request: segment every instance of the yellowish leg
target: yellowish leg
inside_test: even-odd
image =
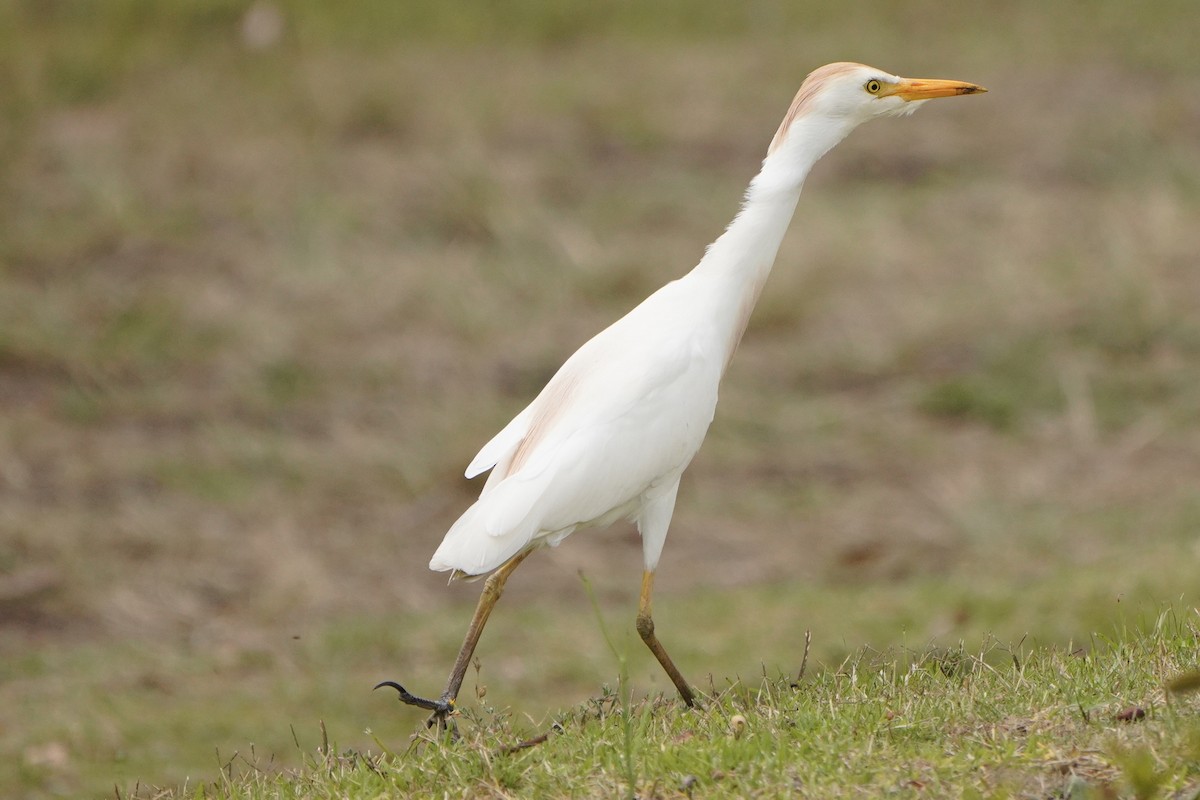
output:
[[[651,599],[653,587],[654,572],[647,570],[643,574],[638,613],[636,623],[637,630],[643,641],[654,655],[674,684],[686,705],[690,707],[695,706],[695,697],[692,690],[677,668],[656,636],[651,611]]]
[[[533,551],[525,550],[512,558],[497,569],[486,579],[480,598],[441,699],[452,706],[457,697],[473,654],[483,630],[495,605],[502,593],[507,579],[520,563]]]
[[[527,550],[516,555],[492,573],[486,580],[477,606],[444,691],[438,700],[427,699],[411,694],[401,685],[393,681],[383,681],[374,688],[389,686],[399,692],[401,702],[434,712],[426,722],[427,728],[437,726],[440,732],[449,728],[453,733],[454,725],[450,718],[454,711],[456,699],[477,644],[491,612],[502,593],[507,579],[515,569],[533,550]]]

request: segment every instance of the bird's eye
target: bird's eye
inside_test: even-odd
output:
[[[880,91],[882,87],[880,81],[875,79],[870,79],[865,85],[865,90],[872,95],[877,95]]]

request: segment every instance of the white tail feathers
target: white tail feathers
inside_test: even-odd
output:
[[[479,509],[482,502],[477,502],[455,522],[434,554],[429,565],[430,569],[436,571],[458,570],[469,575],[480,575],[490,572],[521,551],[529,543],[530,535],[517,534],[493,536],[486,533]]]
[[[491,485],[481,496],[453,525],[432,558],[429,568],[435,571],[459,570],[470,575],[479,575],[493,570],[524,549],[540,534],[541,517],[537,512],[537,503],[544,495],[549,475],[544,473],[540,478],[522,479],[514,476]]]

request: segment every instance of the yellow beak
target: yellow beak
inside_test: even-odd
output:
[[[985,88],[977,85],[960,81],[935,79],[902,79],[900,82],[888,88],[881,94],[898,96],[906,101],[924,100],[934,98],[987,92]]]

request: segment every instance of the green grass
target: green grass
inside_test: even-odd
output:
[[[1194,689],[1200,633],[1194,613],[1167,611],[1142,628],[1128,628],[1114,639],[1096,639],[1077,649],[1035,648],[988,639],[972,649],[962,643],[950,650],[859,651],[826,668],[710,684],[699,709],[687,710],[674,698],[646,698],[630,705],[611,689],[537,727],[481,700],[466,703],[457,721],[462,739],[453,743],[424,732],[406,743],[378,740],[368,750],[340,749],[335,739],[305,751],[305,767],[281,773],[251,753],[228,754],[223,778],[183,789],[178,796],[229,798],[367,797],[435,794],[446,797],[537,796],[608,797],[865,797],[1194,797],[1200,790],[1200,733]]]
[[[450,796],[488,794],[487,781],[513,780],[513,791],[542,793],[545,781],[570,781],[573,794],[612,794],[627,784],[628,763],[633,763],[641,784],[671,788],[689,774],[738,796],[753,786],[769,793],[784,791],[800,775],[816,797],[865,781],[879,787],[915,763],[918,750],[878,749],[878,729],[847,709],[826,719],[851,668],[860,676],[852,694],[878,714],[902,712],[905,747],[933,748],[930,735],[949,715],[967,744],[984,736],[997,760],[1026,745],[1015,726],[1049,713],[1068,720],[1079,705],[1097,724],[1045,727],[1039,758],[1010,758],[979,778],[994,788],[1051,785],[1055,766],[1078,748],[1086,779],[1117,780],[1120,749],[1109,748],[1098,762],[1077,737],[1090,736],[1107,748],[1106,732],[1124,730],[1110,716],[1132,704],[1163,716],[1162,682],[1197,667],[1196,616],[1185,604],[1158,604],[1162,587],[1188,583],[1194,570],[1184,562],[1145,584],[1141,564],[1099,565],[1089,571],[1051,573],[1019,586],[967,569],[947,578],[864,584],[782,584],[677,596],[660,592],[656,617],[664,641],[698,689],[723,698],[700,714],[679,709],[665,676],[632,632],[633,597],[603,605],[604,633],[589,610],[582,587],[556,606],[523,606],[506,597],[485,635],[461,696],[467,744],[443,754],[449,762],[417,760],[407,747],[423,716],[370,687],[383,678],[399,679],[415,691],[434,692],[456,650],[469,609],[343,619],[332,625],[297,624],[276,634],[232,643],[212,629],[195,631],[192,641],[58,645],[0,659],[0,701],[23,726],[0,733],[0,744],[18,755],[0,771],[0,779],[46,794],[69,793],[69,786],[121,787],[122,795],[189,797],[199,783],[212,796],[341,796],[351,784],[316,788],[317,772],[294,784],[276,773],[311,757],[323,727],[337,752],[405,754],[397,779],[413,790],[433,772]],[[589,756],[579,761],[573,748],[567,771],[545,770],[536,760],[489,766],[490,751],[543,734],[557,722]],[[701,744],[735,712],[746,717],[760,747],[772,742],[787,718],[799,726],[761,764],[744,762],[751,752],[718,737],[716,750]],[[936,767],[941,786],[926,793],[953,797],[978,750],[955,748],[929,764],[917,779],[927,782]],[[1184,748],[1195,729],[1194,700],[1183,702],[1160,746]],[[983,680],[999,715],[977,719],[974,682]],[[870,748],[871,760],[825,770],[841,753]],[[744,764],[730,784],[711,778],[740,753]],[[806,679],[799,693],[775,686],[780,676],[795,676],[803,669]],[[1199,770],[1194,754],[1171,775],[1175,783]],[[230,765],[237,780],[214,790],[215,775]],[[635,716],[621,718],[621,686],[629,692]],[[604,728],[589,720],[598,707],[606,708]],[[916,666],[922,676],[887,686]],[[1165,564],[1160,554],[1146,554],[1146,563]],[[929,683],[939,669],[953,680]],[[72,714],[43,714],[56,707],[71,708]],[[634,761],[620,760],[628,741]],[[1013,796],[1042,796],[1014,787]],[[787,699],[786,713],[770,706]]]

